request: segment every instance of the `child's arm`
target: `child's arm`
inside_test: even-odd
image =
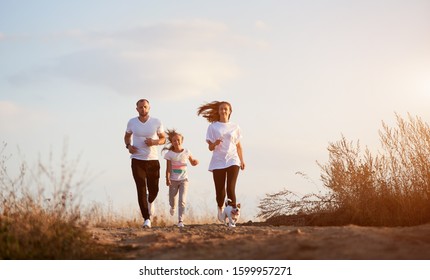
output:
[[[166,160],[166,185],[169,186],[171,185],[170,177],[171,171],[171,162],[170,160]]]
[[[199,161],[196,159],[194,159],[190,154],[189,159],[189,160],[192,166],[194,166],[198,165]]]

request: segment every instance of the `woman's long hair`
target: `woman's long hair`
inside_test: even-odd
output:
[[[184,138],[182,134],[178,133],[175,129],[168,129],[166,130],[167,138],[166,143],[162,150],[162,152],[166,150],[174,150],[174,147],[172,143],[173,137],[178,136],[179,136],[182,138],[182,142]]]
[[[220,120],[219,109],[220,105],[227,104],[230,108],[230,114],[228,117],[229,120],[232,112],[232,107],[230,103],[226,101],[214,101],[210,103],[207,103],[199,107],[198,110],[197,115],[201,115],[208,120],[208,122],[212,123]]]

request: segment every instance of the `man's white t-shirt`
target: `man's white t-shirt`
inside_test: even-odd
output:
[[[216,140],[220,139],[222,140],[221,144],[217,145],[214,150],[212,156],[209,166],[209,171],[212,171],[216,169],[222,169],[227,168],[233,165],[240,166],[240,158],[239,158],[236,145],[239,143],[242,137],[240,127],[236,124],[229,122],[225,123],[219,122],[214,122],[209,125],[206,136],[206,140],[210,140],[213,144]]]
[[[170,180],[175,181],[180,181],[185,180],[188,178],[187,169],[187,161],[189,160],[190,156],[192,156],[190,151],[186,149],[179,153],[170,150],[165,154],[164,158],[171,161],[171,169]]]
[[[132,145],[138,149],[138,152],[131,155],[130,157],[135,159],[142,160],[158,160],[158,150],[156,145],[152,146],[147,146],[144,141],[148,138],[154,139],[155,140],[159,139],[158,134],[164,133],[164,129],[162,124],[160,120],[151,117],[144,123],[140,121],[138,117],[136,117],[129,120],[126,131],[128,133],[132,133]]]

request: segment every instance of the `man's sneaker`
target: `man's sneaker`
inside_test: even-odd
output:
[[[150,214],[151,216],[154,215],[154,202],[150,203],[148,205],[149,216]]]
[[[218,219],[221,223],[225,223],[225,220],[223,216],[224,216],[223,213],[223,207],[218,207]]]
[[[171,207],[170,210],[170,215],[173,216],[175,212],[175,209]]]
[[[151,228],[151,220],[147,219],[144,221],[143,228]]]
[[[179,229],[180,228],[183,228],[184,226],[184,224],[181,220],[178,224]]]

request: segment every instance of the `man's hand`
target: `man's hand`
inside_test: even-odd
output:
[[[133,154],[137,152],[138,150],[135,146],[131,145],[129,145],[128,150],[130,154]]]
[[[146,140],[144,141],[146,145],[150,147],[151,146],[158,145],[158,141],[156,140],[154,140],[150,138],[146,138]]]

